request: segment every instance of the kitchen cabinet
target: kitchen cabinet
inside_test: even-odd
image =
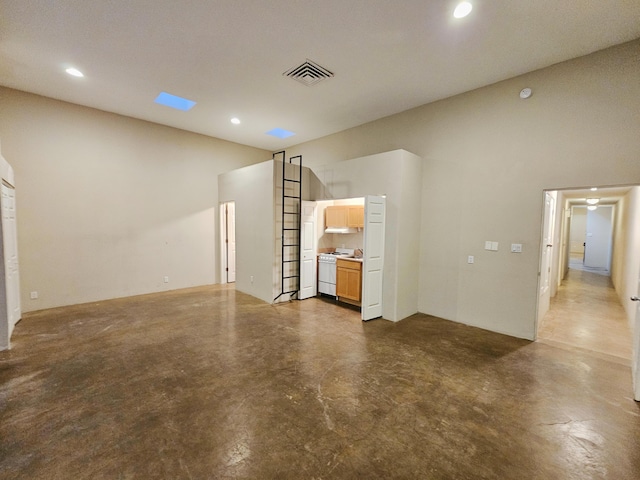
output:
[[[341,259],[337,259],[336,272],[336,296],[342,299],[347,299],[359,302],[361,301],[362,275],[362,262]]]
[[[349,227],[364,228],[364,206],[347,206],[347,226]]]
[[[340,228],[344,227],[359,228],[364,228],[364,206],[340,205],[336,206],[330,206],[325,209],[325,228],[336,227]]]
[[[346,206],[328,206],[325,210],[325,225],[327,228],[334,227],[347,227],[347,214],[348,214]]]

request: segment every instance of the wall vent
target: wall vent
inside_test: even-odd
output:
[[[308,59],[304,63],[283,73],[284,76],[287,76],[307,86],[312,86],[322,81],[333,77],[334,75],[332,72],[325,68]]]

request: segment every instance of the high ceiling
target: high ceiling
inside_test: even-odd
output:
[[[452,13],[457,1],[444,0],[191,0],[0,0],[0,84],[5,86],[261,148],[275,150],[350,128],[370,121],[640,37],[640,0],[579,1],[571,0],[473,0],[473,11],[468,17],[454,20]],[[309,87],[282,75],[308,58],[334,73],[334,77]],[[163,91],[197,101],[197,105],[186,113],[153,103],[157,95]],[[297,133],[284,141],[264,134],[276,126]],[[84,78],[70,77],[64,69],[72,65],[86,74]],[[239,117],[241,125],[230,124],[231,117]]]

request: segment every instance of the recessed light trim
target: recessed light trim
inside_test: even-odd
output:
[[[172,108],[183,111],[187,111],[197,104],[195,101],[190,100],[177,96],[165,92],[161,92],[156,98],[153,102]]]
[[[285,139],[295,135],[295,133],[281,128],[275,128],[267,132],[264,132],[267,134],[281,139]]]
[[[80,78],[84,77],[84,74],[79,70],[73,67],[70,67],[65,70],[67,74]]]
[[[586,201],[587,204],[591,205],[595,205],[599,203],[599,199],[593,198],[587,198]]]
[[[235,117],[231,118],[230,122],[235,125],[239,125],[241,122],[239,118]]]
[[[453,16],[456,18],[463,18],[470,14],[473,8],[472,4],[469,2],[464,1],[457,5],[454,11]]]

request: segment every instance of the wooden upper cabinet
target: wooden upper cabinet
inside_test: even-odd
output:
[[[364,228],[364,206],[339,205],[337,206],[330,206],[325,209],[325,227],[345,227]]]
[[[330,206],[325,209],[325,227],[347,227],[347,214],[348,214],[346,206]]]
[[[350,227],[364,228],[364,206],[347,206],[347,222],[348,220],[347,226]]]

